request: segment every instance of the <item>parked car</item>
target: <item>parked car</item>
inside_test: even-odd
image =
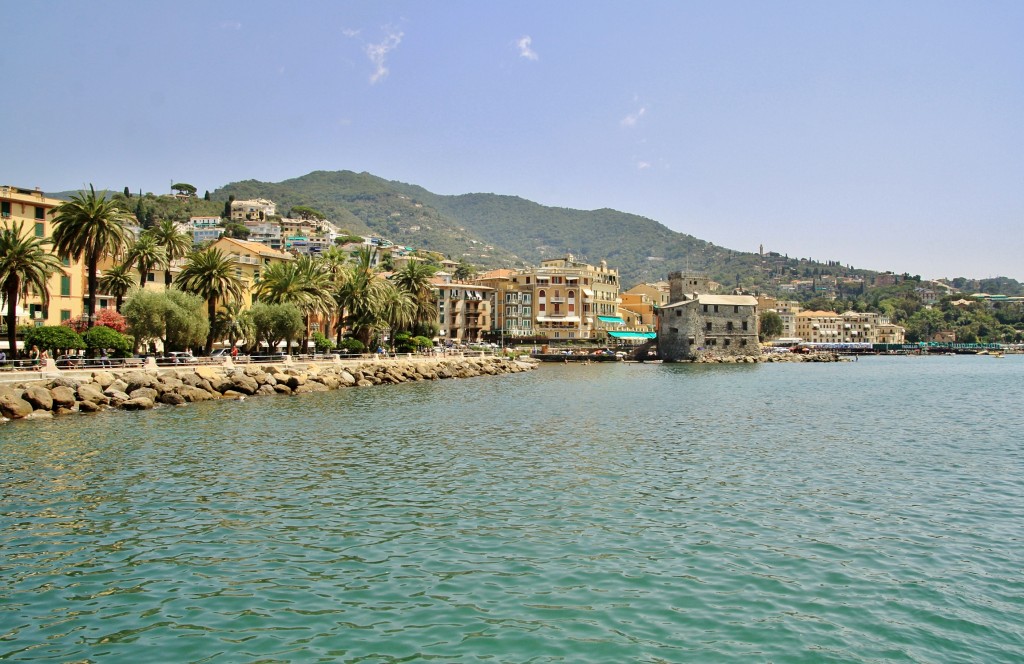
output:
[[[209,357],[218,358],[222,358],[230,356],[231,352],[231,348],[223,348],[214,350]]]
[[[156,360],[158,365],[196,364],[198,361],[190,352],[170,352],[165,354],[165,356]]]

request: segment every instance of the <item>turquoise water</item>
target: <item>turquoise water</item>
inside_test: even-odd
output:
[[[856,363],[740,366],[638,365],[548,365],[528,374],[382,387],[5,425],[0,430],[0,659],[49,662],[262,661],[722,662],[1018,662],[1024,660],[1024,410],[1024,357],[865,358]]]

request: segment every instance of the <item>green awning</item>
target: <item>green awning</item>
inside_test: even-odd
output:
[[[654,339],[658,335],[654,332],[642,332],[620,331],[608,331],[608,335],[617,339]]]
[[[598,316],[598,318],[601,322],[610,323],[620,324],[624,324],[624,320],[622,318],[618,317],[602,316]]]

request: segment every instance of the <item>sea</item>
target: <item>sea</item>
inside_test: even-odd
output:
[[[857,362],[737,365],[599,363],[547,364],[524,374],[406,384],[82,416],[0,425],[0,661],[27,662],[1022,662],[1024,650],[1024,355],[935,357],[862,357]]]

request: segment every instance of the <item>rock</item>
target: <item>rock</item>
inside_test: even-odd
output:
[[[114,375],[108,371],[94,371],[92,374],[92,381],[104,389],[110,386],[115,380]]]
[[[236,372],[229,376],[224,385],[225,389],[221,390],[223,394],[227,390],[238,392],[244,395],[250,395],[255,394],[259,387],[259,385],[255,379],[246,375],[241,372]]]
[[[313,381],[308,381],[294,389],[294,394],[300,394],[314,392],[324,392],[330,390],[327,386],[319,382]]]
[[[258,395],[267,396],[276,394],[275,386],[268,384],[261,384],[256,393]]]
[[[141,387],[131,391],[127,394],[131,399],[146,398],[156,402],[161,393],[161,392],[156,389],[149,387]]]
[[[63,376],[50,380],[49,386],[51,389],[57,387],[68,387],[75,391],[82,382],[77,379]]]
[[[46,419],[53,419],[54,415],[53,413],[47,410],[33,410],[25,419],[33,420]]]
[[[339,376],[339,380],[342,385],[347,386],[352,386],[356,384],[356,378],[350,373],[348,371],[342,370]]]
[[[100,411],[104,409],[104,405],[90,401],[82,401],[78,403],[78,408],[79,412],[86,413],[91,413]]]
[[[128,383],[123,380],[116,378],[111,384],[107,386],[104,390],[110,389],[126,393],[128,389]]]
[[[103,393],[97,385],[90,383],[84,383],[78,386],[77,392],[78,400],[83,401],[91,402],[99,404],[105,404],[109,403],[109,399]]]
[[[49,389],[39,386],[31,386],[26,389],[23,398],[31,404],[35,410],[51,411],[53,407],[53,399]]]
[[[273,388],[276,393],[283,394],[287,395],[292,394],[292,390],[284,383],[279,383],[275,385],[274,384]]]
[[[110,400],[112,404],[117,405],[132,398],[125,392],[108,387],[104,392],[104,393]]]
[[[226,399],[235,399],[237,400],[244,399],[247,395],[244,393],[236,391],[237,390],[228,389],[221,394],[221,398]]]
[[[120,409],[132,411],[152,409],[155,405],[154,400],[147,397],[139,397],[130,399],[120,404]]]
[[[127,383],[127,389],[125,391],[130,394],[134,391],[140,388],[156,388],[159,383],[158,377],[148,373],[140,371],[133,371],[124,375],[123,378]]]
[[[166,392],[158,397],[158,402],[169,405],[182,405],[188,402],[182,395],[175,392]]]
[[[207,390],[186,385],[178,389],[176,393],[182,397],[188,402],[196,402],[209,400],[220,397],[219,395]]]
[[[18,419],[25,418],[33,412],[33,405],[28,401],[23,398],[25,392],[19,389],[6,387],[0,387],[0,412],[6,417],[12,419]]]
[[[66,409],[72,409],[75,405],[77,400],[75,390],[67,386],[57,386],[50,389],[53,410]]]

